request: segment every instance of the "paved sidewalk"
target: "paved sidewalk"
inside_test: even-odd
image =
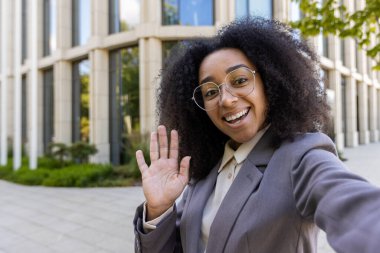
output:
[[[115,188],[94,188],[90,189],[31,187],[16,185],[0,180],[0,253],[56,253],[60,252],[83,253],[121,252],[126,253],[133,252],[133,232],[132,223],[135,207],[144,200],[141,187]],[[376,185],[380,186],[380,143],[376,143],[345,150],[344,154],[349,160],[345,163],[351,170],[363,176]],[[323,233],[320,234],[319,253],[330,253],[334,252],[327,244]]]

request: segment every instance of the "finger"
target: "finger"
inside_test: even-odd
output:
[[[184,186],[188,183],[189,179],[190,160],[192,158],[189,156],[187,156],[183,158],[180,163],[180,168],[179,175],[182,182]]]
[[[142,175],[143,173],[147,168],[148,170],[148,167],[146,163],[144,158],[143,153],[141,150],[137,150],[139,151],[136,151],[136,158],[139,169]]]
[[[151,161],[155,161],[159,159],[158,143],[157,138],[157,132],[153,132],[151,133],[150,144],[150,157]]]
[[[158,135],[159,141],[158,139],[159,145],[159,154],[160,158],[168,158],[168,139],[166,129],[166,127],[162,125],[161,125],[159,126],[158,127]]]
[[[169,158],[176,159],[177,161],[178,157],[178,139],[178,132],[176,130],[172,130],[171,132],[170,143],[170,147]]]

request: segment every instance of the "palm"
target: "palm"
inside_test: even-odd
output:
[[[168,140],[165,127],[159,126],[158,131],[159,141],[157,141],[157,133],[152,133],[151,138],[150,149],[151,165],[148,167],[145,162],[141,151],[137,151],[136,155],[139,167],[142,174],[142,179],[143,189],[148,205],[154,209],[164,211],[172,205],[182,192],[188,181],[188,173],[190,156],[183,158],[179,166],[178,161],[178,136],[176,131],[172,131],[171,136],[170,149],[168,145]]]

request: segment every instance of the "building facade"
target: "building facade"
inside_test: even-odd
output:
[[[195,0],[188,1],[168,0],[1,0],[0,67],[0,165],[6,164],[8,151],[13,150],[15,169],[23,151],[30,157],[30,167],[36,167],[36,157],[45,154],[50,142],[70,143],[82,141],[97,145],[98,153],[91,158],[93,162],[124,164],[130,159],[133,142],[141,134],[149,132],[155,128],[155,94],[159,79],[159,72],[172,47],[178,42],[198,36],[211,36],[223,25],[237,18],[249,14],[287,21],[301,18],[298,6],[289,0]],[[321,36],[309,40],[320,54],[325,86],[331,100],[333,117],[332,136],[339,150],[379,140],[380,122],[380,74],[370,69],[375,63],[350,39],[342,40],[334,36],[325,37]],[[349,10],[355,10],[365,4],[365,0],[343,0]]]

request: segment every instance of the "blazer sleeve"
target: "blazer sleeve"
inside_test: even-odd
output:
[[[134,221],[135,243],[135,253],[160,253],[164,252],[171,253],[182,253],[182,248],[180,235],[179,228],[179,222],[181,218],[183,210],[187,197],[188,189],[186,188],[182,198],[179,202],[174,205],[173,212],[167,216],[161,221],[157,224],[157,228],[153,230],[146,234],[143,229],[143,204],[140,205],[136,210]]]
[[[380,188],[373,186],[364,179],[350,172],[331,150],[332,145],[331,141],[322,142],[322,145],[316,146],[311,145],[308,149],[293,160],[294,166],[291,173],[294,195],[297,207],[303,217],[313,219],[318,226],[326,232],[328,241],[333,248],[338,252],[351,253],[372,253],[379,252],[380,246]]]

